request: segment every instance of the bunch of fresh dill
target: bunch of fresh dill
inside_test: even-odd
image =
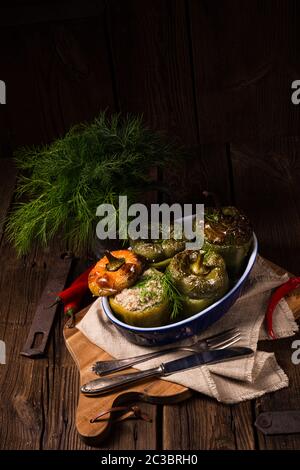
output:
[[[168,141],[163,134],[151,130],[144,125],[140,117],[113,115],[109,118],[104,111],[92,123],[76,125],[63,137],[46,146],[38,148],[23,148],[16,153],[16,160],[20,173],[17,190],[17,200],[8,218],[6,228],[9,239],[14,245],[19,255],[27,253],[35,240],[46,246],[58,231],[64,235],[68,248],[76,253],[81,253],[90,248],[95,237],[96,217],[96,208],[103,203],[113,204],[117,210],[119,195],[127,195],[129,204],[135,201],[153,184],[149,176],[149,168],[158,167],[177,160],[183,155],[182,150],[173,142]]]

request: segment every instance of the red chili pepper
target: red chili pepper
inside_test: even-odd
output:
[[[75,301],[67,303],[64,307],[64,314],[69,316],[73,316],[74,314],[78,312],[80,304],[80,302],[76,301]]]
[[[88,282],[88,277],[90,272],[93,268],[96,265],[93,265],[88,268],[81,274],[72,282],[71,286],[73,286],[81,282]]]
[[[73,300],[74,296],[81,294],[81,299],[87,291],[88,293],[88,277],[90,272],[94,266],[94,264],[87,269],[79,276],[74,280],[70,286],[59,293],[58,294],[54,303],[49,307],[51,307],[61,302],[66,303]]]
[[[65,303],[64,308],[64,314],[69,317],[70,317],[66,324],[67,327],[72,328],[75,326],[75,314],[79,311],[83,296],[84,293],[78,291],[72,299]]]
[[[69,318],[65,324],[68,328],[73,328],[75,325],[75,313],[79,310],[77,302],[70,302],[69,304],[65,305],[64,310],[65,317],[66,316],[70,317]]]
[[[277,305],[282,298],[295,289],[300,286],[300,277],[293,277],[283,284],[277,288],[271,296],[267,309],[265,318],[266,322],[267,330],[268,334],[272,339],[276,339],[276,336],[273,330],[273,313]]]
[[[57,301],[60,301],[64,303],[64,304],[68,302],[68,301],[72,301],[74,297],[76,297],[80,294],[84,295],[84,293],[88,291],[88,283],[86,282],[79,282],[74,285],[72,285],[58,294]]]

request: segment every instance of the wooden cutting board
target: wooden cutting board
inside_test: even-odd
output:
[[[166,381],[156,379],[107,395],[96,397],[90,397],[80,394],[77,408],[76,419],[76,426],[81,438],[90,445],[95,445],[105,437],[111,429],[114,417],[111,412],[100,421],[91,424],[90,420],[96,416],[101,412],[120,405],[136,401],[145,401],[158,404],[172,404],[186,399],[191,396],[192,391],[182,386]],[[98,377],[90,370],[92,364],[97,361],[112,359],[111,356],[88,340],[77,328],[69,329],[64,327],[64,336],[66,345],[74,360],[80,372],[80,385]],[[296,318],[300,318],[300,289],[298,289],[286,299]],[[88,306],[77,315],[76,324],[82,319],[88,309]],[[269,263],[275,271],[281,274],[286,271],[271,263]],[[131,369],[127,371],[133,371],[136,369]]]
[[[145,401],[158,404],[171,404],[188,398],[192,393],[188,388],[169,382],[157,379],[155,379],[138,385],[106,395],[97,397],[90,397],[80,394],[77,408],[76,419],[76,426],[80,435],[85,441],[91,445],[95,444],[105,437],[110,429],[114,416],[110,413],[101,421],[90,424],[90,419],[96,416],[101,412],[110,408],[131,402],[138,401]],[[74,328],[71,329],[64,327],[64,336],[67,347],[73,358],[80,372],[80,385],[98,377],[91,370],[91,365],[97,361],[113,359],[110,355],[89,341],[78,329]],[[76,324],[82,319],[89,307],[77,314]],[[137,369],[127,369],[126,372],[134,371]]]

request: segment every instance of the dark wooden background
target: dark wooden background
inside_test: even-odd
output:
[[[6,81],[8,104],[0,106],[1,207],[0,228],[2,234],[3,218],[12,200],[15,175],[11,157],[18,145],[46,143],[63,134],[72,124],[93,118],[102,109],[143,114],[146,122],[155,129],[162,129],[178,137],[194,156],[176,175],[168,168],[159,176],[171,184],[173,201],[200,202],[203,189],[217,192],[224,203],[233,203],[243,208],[252,220],[259,239],[260,251],[265,257],[300,275],[299,255],[300,251],[300,107],[291,103],[291,82],[300,78],[300,3],[296,0],[237,1],[198,0],[84,0],[42,2],[19,0],[0,7],[0,79]],[[44,252],[36,248],[26,260],[17,260],[13,251],[1,234],[2,269],[0,273],[1,301],[0,338],[16,335],[16,347],[9,355],[22,379],[34,373],[32,386],[39,390],[37,399],[35,389],[25,390],[8,371],[2,380],[16,390],[14,394],[6,387],[7,406],[1,399],[2,419],[15,417],[17,424],[5,425],[1,441],[3,447],[52,448],[80,448],[66,401],[61,402],[59,394],[54,396],[54,407],[49,408],[49,399],[56,379],[62,394],[76,388],[77,375],[62,347],[59,324],[47,358],[34,365],[17,357],[19,347],[24,341],[35,306],[46,280],[55,250]],[[220,406],[202,397],[179,407],[151,408],[158,425],[156,434],[147,435],[147,427],[143,424],[115,437],[114,448],[211,448],[247,448],[280,446],[259,440],[246,425],[253,413],[253,403],[233,408]],[[218,426],[215,434],[209,431],[197,440],[195,409],[211,427]],[[180,422],[188,423],[190,435],[162,434],[163,424],[170,430]],[[289,402],[289,396],[280,391],[283,401]],[[69,406],[74,407],[74,398],[70,398]],[[18,435],[12,445],[12,434]],[[300,383],[299,374],[294,384]]]
[[[291,82],[300,78],[300,4],[295,0],[250,1],[186,0],[130,0],[41,2],[20,0],[0,9],[0,79],[7,83],[7,105],[0,107],[0,155],[7,158],[17,145],[45,143],[64,133],[72,124],[93,118],[101,110],[141,113],[149,125],[175,136],[196,155],[177,175],[167,170],[163,176],[174,187],[173,200],[199,201],[203,189],[217,191],[224,203],[232,202],[244,208],[252,218],[260,240],[261,250],[266,256],[296,272],[300,269],[295,252],[299,247],[299,162],[300,108],[291,103]]]

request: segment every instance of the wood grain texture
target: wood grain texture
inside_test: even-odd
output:
[[[175,406],[164,406],[163,412],[164,419],[163,450],[217,450],[251,450],[255,448],[255,442],[251,402],[247,402],[232,406],[228,406],[217,403],[212,399],[198,395],[196,395],[187,401]],[[167,431],[175,426],[176,422],[176,433]]]
[[[0,369],[1,409],[0,444],[1,448],[14,449],[41,449],[45,426],[48,415],[47,411],[52,402],[52,397],[47,398],[48,390],[48,370],[51,360],[46,357],[36,361],[20,356],[20,352],[25,342],[33,314],[46,281],[52,261],[57,254],[53,245],[51,254],[36,250],[26,259],[16,259],[14,251],[2,240],[0,250],[2,259],[5,264],[1,271],[0,286],[1,305],[0,318],[0,337],[6,342],[6,365],[2,365]],[[11,419],[7,419],[7,413],[11,414]]]
[[[299,4],[296,0],[285,2],[280,0],[260,2],[259,0],[244,2],[233,0],[222,2],[207,0],[200,2],[189,0],[188,4],[195,77],[196,100],[200,126],[200,137],[202,142],[221,142],[242,141],[264,137],[299,134],[300,108],[291,103],[291,83],[299,73],[299,29],[297,25],[299,17]]]
[[[4,5],[1,5],[1,9],[0,22],[1,28],[18,25],[39,23],[62,20],[69,20],[79,18],[96,17],[103,9],[103,1],[86,0],[84,3],[79,0],[63,0],[58,2],[48,1],[46,0],[42,3],[23,0],[24,1],[17,1],[3,2]],[[4,4],[8,2],[8,6]]]
[[[185,20],[184,2],[178,1],[155,0],[143,2],[132,0],[125,2],[118,0],[108,1],[108,23],[116,85],[120,110],[143,114],[144,118],[153,128],[167,131],[171,136],[177,136],[191,145],[195,144],[196,128],[189,49]]]
[[[57,405],[62,402],[62,389],[69,387],[71,395],[73,386],[77,392],[74,382],[77,378],[77,371],[73,370],[74,381],[72,381],[72,374],[67,378],[55,361],[55,348],[59,349],[59,343],[63,344],[62,334],[54,331],[47,352],[48,356],[37,360],[33,360],[19,356],[26,338],[33,315],[49,274],[50,268],[58,255],[63,251],[61,242],[57,239],[48,250],[41,250],[34,246],[30,255],[17,259],[14,250],[3,236],[0,246],[1,259],[3,263],[0,275],[0,295],[1,299],[0,316],[0,338],[6,342],[6,365],[0,365],[0,391],[1,395],[0,406],[0,449],[41,449],[47,446],[50,440],[53,449],[59,441],[63,447],[67,441],[76,448],[81,446],[74,424],[67,413],[64,417],[68,422],[61,421],[61,415],[57,411]],[[13,184],[10,189],[7,187],[6,197],[11,199],[14,188]],[[0,162],[0,176],[6,167],[6,162]],[[2,198],[0,202],[1,211],[6,203],[6,198]],[[52,343],[56,336],[56,344]],[[13,160],[10,164],[13,170]],[[11,172],[7,171],[7,177]]]
[[[1,132],[12,147],[25,145],[46,143],[64,134],[71,126],[80,122],[93,119],[101,110],[108,109],[113,110],[115,105],[112,87],[112,81],[108,48],[105,29],[105,21],[103,13],[99,17],[74,20],[62,23],[58,22],[8,28],[0,31],[0,54],[4,72],[1,78],[7,83],[7,103],[5,107],[5,123],[9,128]]]
[[[299,204],[300,190],[298,182],[300,175],[300,167],[299,163],[300,149],[299,138],[277,138],[270,141],[245,144],[241,145],[230,145],[231,152],[235,197],[235,203],[245,210],[253,224],[259,240],[259,250],[262,255],[287,269],[296,275],[300,273],[297,253],[299,253],[300,211]]]
[[[193,70],[191,61],[189,32],[187,28],[187,19],[185,2],[181,0],[170,1],[160,0],[141,2],[133,0],[126,2],[114,0],[108,3],[108,24],[118,105],[121,111],[128,111],[143,115],[145,120],[152,128],[164,131],[172,137],[177,137],[178,141],[186,147],[191,157],[176,167],[172,165],[164,168],[159,178],[170,194],[162,196],[163,201],[185,203],[199,202],[202,189],[214,190],[217,186],[222,198],[226,192],[228,181],[226,176],[228,172],[225,147],[220,148],[210,147],[199,149],[198,123],[194,97]]]
[[[17,174],[15,166],[11,159],[5,158],[7,159],[1,159],[0,185],[0,199],[1,203],[0,208],[0,239],[2,238],[6,216],[12,199],[16,181],[16,174]]]
[[[185,163],[177,168],[164,168],[163,175],[163,180],[169,190],[170,194],[165,198],[168,203],[175,202],[183,204],[192,203],[192,204],[203,203],[207,205],[213,205],[212,199],[206,199],[203,195],[203,191],[214,192],[217,196],[222,204],[226,205],[231,203],[231,192],[230,169],[228,162],[226,147],[224,144],[206,144],[190,150],[191,158],[186,159]]]
[[[45,139],[44,132],[55,137],[61,126],[68,125],[70,106],[73,113],[70,119],[91,119],[96,105],[103,107],[111,106],[110,86],[114,85],[120,110],[143,113],[147,121],[156,128],[165,129],[172,135],[177,135],[192,146],[200,143],[240,141],[251,138],[299,134],[300,108],[291,103],[291,82],[299,77],[299,27],[300,8],[298,0],[237,1],[218,2],[214,0],[163,0],[147,1],[129,0],[125,2],[118,0],[92,2],[88,0],[84,6],[81,1],[38,4],[27,2],[8,8],[1,7],[1,79],[6,79],[9,86],[8,107],[13,111],[5,122],[4,135],[21,136],[22,125],[27,128],[18,142],[39,143]],[[78,54],[81,63],[88,57],[93,56],[91,73],[88,80],[81,78],[80,84],[68,59],[63,68],[56,56],[53,33],[58,27],[63,29],[69,55]],[[61,108],[56,121],[57,89]],[[37,105],[39,98],[43,104],[41,111]],[[82,54],[77,53],[83,44]],[[108,42],[107,28],[111,34]],[[23,81],[19,87],[19,76]],[[31,118],[24,121],[24,115]]]
[[[164,436],[163,449],[168,450],[220,449],[235,449],[235,441],[234,434],[231,428],[231,417],[230,408],[224,405],[217,404],[211,399],[207,397],[195,396],[190,400],[175,407],[164,406]]]
[[[264,342],[261,346],[262,350],[274,351],[279,364],[287,374],[289,378],[289,387],[281,390],[275,393],[264,396],[256,401],[255,411],[257,416],[260,412],[273,410],[275,411],[299,409],[300,397],[300,374],[299,365],[294,365],[291,358],[292,353],[296,350],[292,348],[292,343],[296,340],[300,340],[299,332],[295,337],[278,341],[275,348],[268,342]],[[300,446],[300,434],[269,436],[265,436],[258,430],[258,443],[260,449],[298,450]]]
[[[273,261],[286,267],[289,271],[299,275],[299,235],[300,231],[299,202],[299,139],[295,138],[275,138],[270,141],[240,145],[231,145],[231,152],[236,204],[245,210],[253,222],[259,241],[259,252]],[[286,372],[290,381],[290,387],[273,394],[269,394],[256,401],[255,408],[256,415],[262,411],[299,408],[300,371],[298,366],[292,364],[291,357],[293,350],[291,346],[293,341],[300,338],[299,333],[292,338],[277,341],[275,346],[272,342],[266,342],[260,347],[269,351],[274,351],[279,363]],[[265,437],[258,431],[258,447],[262,449],[299,449],[299,435]],[[300,289],[291,294],[288,299],[289,304],[295,313],[295,317],[299,318],[299,310],[296,299]]]

